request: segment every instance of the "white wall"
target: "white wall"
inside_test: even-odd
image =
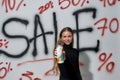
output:
[[[74,46],[75,48],[79,48],[80,52],[80,67],[83,80],[119,80],[120,78],[118,66],[119,68],[120,64],[118,57],[120,56],[120,48],[119,50],[120,44],[119,42],[120,36],[119,37],[120,31],[120,18],[119,13],[120,15],[119,6],[120,8],[119,1],[117,0],[101,0],[103,1],[97,0],[9,0],[0,0],[0,80],[58,80],[58,74],[57,76],[52,73],[51,69],[53,64],[52,55],[52,51],[54,47],[55,41],[58,37],[56,36],[63,27],[70,26],[74,31],[74,35],[75,39],[74,42]],[[89,27],[92,31],[91,32],[87,31]],[[29,41],[33,38],[32,42]],[[25,23],[23,22],[29,22],[27,23],[23,24]],[[102,66],[100,69],[98,68]],[[42,11],[42,13],[39,12]],[[63,9],[60,8],[62,7]],[[43,32],[42,30],[43,27]],[[51,32],[49,33],[46,32]],[[45,36],[42,35],[44,34]],[[32,51],[34,50],[35,52]]]

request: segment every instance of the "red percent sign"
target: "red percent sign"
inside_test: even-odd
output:
[[[12,11],[12,10],[16,9],[16,11],[18,11],[20,7],[24,1],[25,0],[19,0],[19,3],[17,5],[17,0],[2,0],[2,6],[4,6],[6,10],[6,13],[8,13],[8,9]],[[26,4],[23,4],[23,6],[26,6]]]
[[[100,71],[102,67],[106,64],[108,65],[106,65],[106,69],[108,72],[112,72],[115,66],[115,63],[112,61],[108,63],[107,63],[110,58],[111,58],[112,54],[111,52],[109,56],[108,57],[104,51],[101,55],[100,53],[99,60],[102,62],[104,62],[99,66],[98,71]]]
[[[7,73],[11,71],[12,71],[11,64],[11,63],[6,62],[7,67],[2,67],[0,66],[0,73],[3,73],[2,75],[0,74],[0,80],[6,77]],[[3,64],[3,62],[0,62],[0,65]]]
[[[80,5],[82,8],[86,3],[89,4],[90,0],[81,0],[83,1],[79,0],[59,0],[58,4],[60,5],[60,9],[63,9],[61,10],[66,9],[72,5],[72,6],[76,6]]]
[[[0,48],[3,47],[8,48],[8,45],[9,41],[5,39],[0,39]]]
[[[83,0],[82,5],[81,3],[81,8],[86,2],[88,5],[89,1],[90,0]]]

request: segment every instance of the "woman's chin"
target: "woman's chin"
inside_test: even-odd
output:
[[[70,45],[70,43],[65,43],[66,45]]]

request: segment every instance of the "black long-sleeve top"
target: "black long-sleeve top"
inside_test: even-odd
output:
[[[79,67],[79,52],[75,49],[68,45],[63,45],[63,48],[65,52],[65,56],[66,58],[64,62],[65,63],[61,63],[59,64],[58,62],[58,64],[60,71],[60,80],[82,80],[82,78]]]

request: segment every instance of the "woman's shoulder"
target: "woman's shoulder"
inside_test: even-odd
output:
[[[77,48],[73,48],[73,50],[77,52],[78,54],[79,52],[79,50]]]

